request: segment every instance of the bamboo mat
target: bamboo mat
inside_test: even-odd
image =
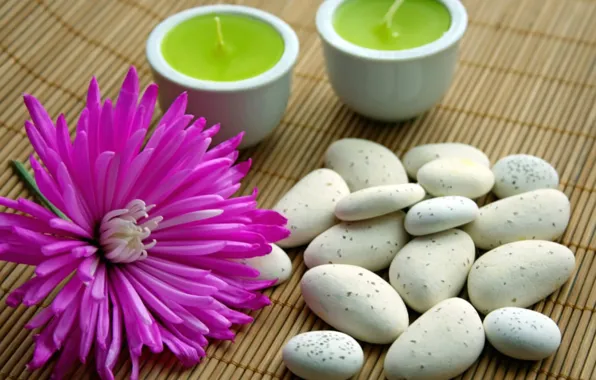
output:
[[[570,225],[561,241],[576,253],[577,270],[572,279],[560,290],[534,308],[555,319],[563,332],[563,343],[555,355],[535,364],[507,359],[488,346],[478,362],[463,375],[462,379],[544,379],[583,380],[596,379],[596,236],[596,126],[596,24],[596,0],[465,0],[471,23],[462,44],[458,70],[452,88],[442,103],[418,120],[396,126],[368,121],[347,110],[336,98],[326,78],[319,39],[314,28],[314,16],[320,0],[255,0],[235,2],[258,7],[283,17],[297,32],[302,47],[295,71],[292,97],[282,123],[266,141],[242,154],[243,158],[253,157],[255,164],[243,187],[244,193],[258,185],[262,207],[269,207],[302,176],[321,165],[324,150],[334,140],[349,136],[367,138],[384,144],[401,155],[412,146],[428,142],[457,141],[473,144],[486,152],[493,162],[504,155],[521,152],[538,155],[553,163],[561,175],[561,189],[570,197],[573,211]],[[144,55],[144,42],[153,25],[179,10],[203,4],[199,1],[83,0],[3,0],[0,4],[0,186],[0,195],[14,198],[27,195],[9,167],[9,159],[25,160],[32,151],[21,126],[27,117],[20,97],[24,91],[38,97],[54,117],[64,111],[71,126],[81,108],[90,76],[97,75],[104,94],[114,97],[130,64],[137,66],[144,86],[152,79]],[[255,313],[255,323],[239,329],[236,341],[210,345],[207,358],[198,366],[184,370],[169,353],[145,357],[140,376],[145,379],[289,379],[293,377],[282,363],[280,350],[286,340],[298,333],[328,327],[310,313],[300,295],[299,281],[305,270],[300,250],[290,251],[295,272],[289,282],[268,292],[273,305]],[[32,276],[32,267],[0,263],[0,379],[48,379],[51,365],[30,374],[24,367],[33,354],[32,334],[22,328],[38,308],[8,308],[5,304],[6,294]],[[381,379],[386,346],[364,345],[366,361],[358,379]],[[90,367],[80,366],[70,378],[93,378]],[[122,359],[117,366],[117,378],[127,378],[129,364]]]

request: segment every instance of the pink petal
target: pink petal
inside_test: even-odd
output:
[[[71,306],[67,312],[63,312],[59,318],[59,320],[53,335],[53,340],[56,347],[61,347],[63,342],[67,339],[67,337],[73,328],[75,320],[79,314],[79,304],[82,292],[78,294],[77,300]]]
[[[158,121],[157,125],[167,125],[171,123],[175,120],[183,116],[186,109],[187,103],[187,99],[188,97],[186,92],[183,92],[174,100],[159,122]]]
[[[44,308],[33,317],[25,326],[26,329],[33,329],[38,328],[44,326],[48,322],[54,317],[54,311],[50,308]]]
[[[224,157],[233,151],[237,149],[245,134],[246,133],[242,132],[234,137],[218,145],[205,154],[204,160],[209,160],[217,158]]]
[[[47,259],[38,265],[35,271],[36,275],[40,277],[43,277],[55,272],[60,269],[66,265],[71,264],[73,261],[72,256],[71,258],[69,254],[63,255],[55,256],[49,259]]]
[[[53,147],[56,143],[55,138],[55,130],[54,125],[50,117],[43,106],[41,104],[36,98],[30,95],[24,95],[24,101],[27,108],[36,127],[39,131],[48,145]]]
[[[201,307],[208,307],[213,302],[211,296],[198,296],[186,293],[175,288],[148,274],[141,275],[141,274],[126,267],[121,270],[132,276],[144,286],[153,290],[153,292],[167,300],[178,303],[182,305],[195,305]]]
[[[66,252],[70,252],[73,248],[85,246],[88,243],[78,240],[63,240],[54,243],[48,244],[42,247],[41,250],[42,253],[47,256],[51,256]]]
[[[165,320],[175,324],[181,323],[184,321],[165,304],[161,301],[148,290],[138,281],[132,276],[129,279],[132,284],[141,297],[147,304],[147,306]]]
[[[138,109],[144,108],[146,115],[153,115],[155,106],[157,101],[158,93],[158,87],[154,84],[150,84],[146,89],[141,98]],[[144,122],[140,127],[141,128],[146,130],[149,126],[151,121],[151,116],[146,116]]]
[[[185,265],[170,261],[160,258],[154,257],[150,255],[148,258],[143,261],[143,265],[149,265],[167,272],[173,273],[177,275],[182,276],[193,279],[200,280],[206,276],[211,272],[201,269],[195,268],[189,265]]]
[[[129,306],[141,319],[144,324],[151,324],[152,322],[151,317],[138,294],[128,280],[122,271],[118,268],[113,268],[113,273],[116,275],[111,277],[114,281],[114,289],[122,299],[126,300]]]
[[[70,305],[74,303],[74,299],[79,295],[84,288],[82,281],[78,277],[74,276],[67,283],[60,291],[51,304],[51,308],[55,314],[59,314],[66,310]]]
[[[109,298],[107,295],[108,290],[107,286],[107,282],[104,282],[106,296],[101,299],[99,303],[98,317],[97,322],[97,342],[101,349],[107,350],[108,338],[110,325],[109,304]],[[107,351],[104,353],[107,354]],[[93,291],[92,294],[93,297]]]

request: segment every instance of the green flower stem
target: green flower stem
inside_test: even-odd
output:
[[[11,160],[12,165],[20,179],[26,184],[28,189],[33,193],[38,200],[42,203],[51,211],[59,217],[63,219],[68,220],[68,218],[59,210],[42,194],[37,185],[34,179],[21,162],[15,160]]]

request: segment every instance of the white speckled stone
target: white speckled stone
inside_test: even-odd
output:
[[[355,339],[346,334],[335,331],[312,331],[300,334],[289,340],[284,347],[282,353],[283,360],[288,369],[296,375],[306,380],[344,380],[348,379],[360,370],[363,364],[364,358],[363,350]]]
[[[561,333],[557,325],[551,318],[532,310],[514,307],[507,307],[492,311],[485,318],[483,324],[488,341],[500,352],[514,358],[524,360],[541,360],[553,354],[558,348],[561,342]]]
[[[480,209],[478,218],[463,228],[472,238],[476,246],[483,249],[491,249],[506,243],[527,239],[554,240],[560,237],[564,232],[569,222],[570,216],[570,203],[566,195],[558,190],[552,189],[541,189],[505,198],[486,205]]]
[[[379,344],[387,344],[392,342],[405,330],[409,323],[407,309],[399,295],[391,285],[376,274],[366,269],[352,265],[338,264],[326,264],[309,269],[304,275],[301,281],[301,291],[305,302],[311,310],[321,319],[336,329],[364,342]]]
[[[397,156],[386,147],[375,142],[363,139],[351,138],[346,138],[333,142],[327,150],[325,157],[325,166],[339,173],[345,180],[352,192],[370,187],[385,185],[408,183],[408,178],[401,162]]]
[[[460,298],[450,298],[439,303],[422,315],[392,344],[385,358],[384,367],[386,377],[390,380],[447,380],[455,377],[462,373],[472,365],[480,355],[483,349],[485,341],[485,335],[481,320],[475,309],[466,301]]]
[[[405,228],[408,233],[415,236],[425,235],[450,229],[473,221],[478,216],[478,208],[475,202],[467,198],[458,196],[447,196],[434,198],[418,203],[411,207],[407,213],[405,221]]]
[[[559,288],[569,279],[575,268],[575,257],[569,248],[553,242],[536,240],[526,240],[503,245],[486,253],[476,260],[468,276],[468,294],[473,305],[483,314],[502,307],[513,306],[525,308],[545,298]]]
[[[397,211],[412,205],[418,202],[424,198],[425,192],[423,188],[417,184],[401,184],[399,185],[389,185],[367,188],[354,192],[343,198],[338,202],[335,209],[335,213],[338,218],[345,221],[353,221],[373,218]]]
[[[278,279],[274,285],[278,285],[286,281],[292,275],[292,263],[290,259],[283,249],[274,244],[271,244],[272,250],[268,255],[261,256],[243,259],[238,259],[237,261],[250,266],[260,271],[260,276],[256,279],[263,280],[273,280]]]
[[[473,199],[480,197],[488,193],[492,189],[494,182],[494,176],[491,170],[487,167],[472,160],[459,158],[448,158],[430,161],[419,169],[417,175],[418,183],[429,193],[435,196],[462,196]]]
[[[556,189],[559,184],[559,177],[557,172],[553,166],[541,158],[530,155],[522,154],[517,154],[504,157],[495,163],[492,169],[495,179],[493,191],[499,198],[503,198],[534,190],[548,188]]]
[[[423,313],[441,301],[458,295],[464,286],[469,271],[475,259],[475,249],[472,239],[463,231],[455,229],[415,238],[405,245],[398,253],[391,263],[389,274],[390,283],[398,292],[407,305],[418,312]]]
[[[416,178],[418,170],[425,164],[436,159],[447,158],[465,158],[476,162],[486,167],[490,167],[490,161],[486,155],[478,149],[470,145],[459,143],[435,143],[416,146],[409,150],[403,157],[404,166],[408,174],[412,178]]]
[[[288,218],[288,227],[292,234],[285,239],[276,243],[281,247],[286,248],[299,246],[308,243],[315,237],[337,223],[334,212],[336,204],[342,198],[349,194],[349,190],[345,182],[339,174],[329,169],[317,169],[304,177],[289,190],[278,202],[273,209]]]
[[[315,238],[309,245],[304,253],[304,262],[309,268],[325,264],[347,264],[356,265],[374,271],[382,270],[388,267],[397,253],[408,241],[409,237],[404,228],[404,220],[405,214],[401,211],[375,218],[354,222],[344,222],[334,226]]]

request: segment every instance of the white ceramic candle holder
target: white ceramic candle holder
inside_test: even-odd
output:
[[[218,143],[234,136],[242,131],[246,133],[240,148],[245,148],[260,142],[279,124],[286,109],[290,93],[292,71],[298,55],[299,43],[296,34],[288,24],[271,14],[254,8],[232,5],[211,5],[189,9],[171,16],[156,26],[147,40],[146,49],[147,58],[153,72],[155,81],[159,86],[159,102],[164,111],[185,90],[188,94],[187,113],[205,117],[210,124],[221,123],[221,130],[214,138],[214,142]],[[239,81],[221,82],[196,79],[174,70],[163,57],[161,46],[164,37],[173,27],[188,19],[201,15],[216,14],[236,14],[254,18],[269,24],[279,32],[284,42],[284,51],[281,58],[273,68],[254,77]]]
[[[328,77],[335,92],[342,102],[355,111],[367,117],[383,121],[396,121],[409,119],[424,113],[441,100],[451,84],[456,65],[459,42],[467,27],[467,12],[459,0],[440,0],[447,8],[451,16],[451,25],[447,32],[437,40],[425,45],[413,49],[394,51],[375,50],[359,46],[345,40],[337,34],[333,26],[334,13],[344,0],[326,0],[319,7],[316,18],[317,29],[322,40]]]

